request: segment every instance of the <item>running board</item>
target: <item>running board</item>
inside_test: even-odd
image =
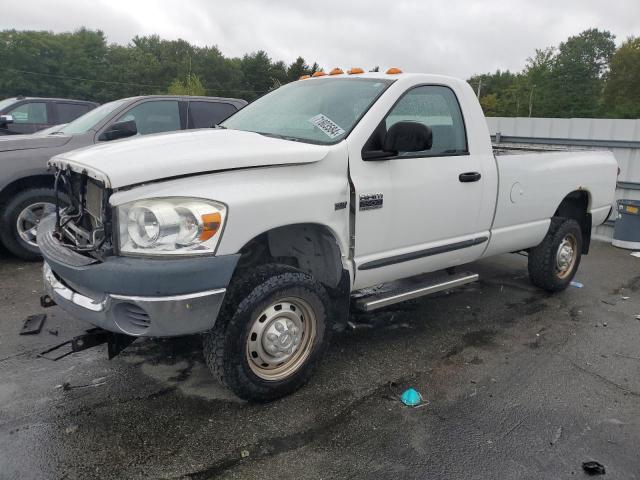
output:
[[[479,275],[475,273],[466,272],[455,274],[442,274],[435,276],[432,274],[400,280],[373,292],[367,293],[373,289],[364,289],[357,293],[354,306],[357,310],[368,312],[394,304],[451,289],[467,284],[478,281]]]

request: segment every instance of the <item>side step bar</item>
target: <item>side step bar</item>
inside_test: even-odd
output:
[[[391,288],[360,297],[355,300],[355,305],[356,309],[367,312],[405,301],[447,290],[478,281],[479,275],[475,273],[467,272],[463,272],[465,273],[440,275],[435,278],[432,276],[421,276],[419,278],[408,279],[395,282]]]

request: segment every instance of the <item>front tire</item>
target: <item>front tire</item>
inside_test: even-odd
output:
[[[213,329],[205,334],[203,341],[204,356],[211,371],[222,383],[242,399],[258,402],[267,402],[287,395],[297,390],[307,382],[325,351],[331,330],[330,303],[324,287],[309,275],[297,269],[283,265],[265,265],[234,281],[236,287],[229,292],[221,312]]]
[[[36,241],[37,228],[41,219],[55,211],[55,194],[53,190],[48,188],[33,188],[18,192],[4,206],[0,220],[0,239],[5,247],[12,253],[23,260],[39,260],[41,256]]]
[[[556,292],[564,290],[572,280],[580,264],[582,248],[582,231],[577,221],[560,217],[553,217],[549,230],[542,243],[529,251],[528,264],[529,276],[532,283],[537,286],[550,292]]]

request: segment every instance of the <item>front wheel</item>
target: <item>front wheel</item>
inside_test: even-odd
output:
[[[529,251],[528,264],[529,276],[532,283],[537,286],[550,292],[557,292],[565,289],[574,277],[580,263],[582,248],[582,232],[579,224],[575,220],[558,217],[553,217],[549,230],[542,243]]]
[[[309,275],[294,268],[282,265],[265,265],[233,282],[238,286],[230,291],[214,328],[204,336],[203,343],[205,359],[211,371],[226,386],[241,398],[252,401],[263,402],[273,400],[289,394],[301,387],[310,377],[325,350],[331,330],[329,312],[329,301],[324,287]]]

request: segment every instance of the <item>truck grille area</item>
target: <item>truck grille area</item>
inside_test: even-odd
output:
[[[102,184],[89,177],[86,172],[79,173],[66,169],[56,169],[54,189],[56,196],[56,223],[54,231],[54,236],[62,245],[79,254],[93,258],[100,259],[111,252],[110,231],[111,222],[108,207],[108,196],[110,192],[104,188]]]

